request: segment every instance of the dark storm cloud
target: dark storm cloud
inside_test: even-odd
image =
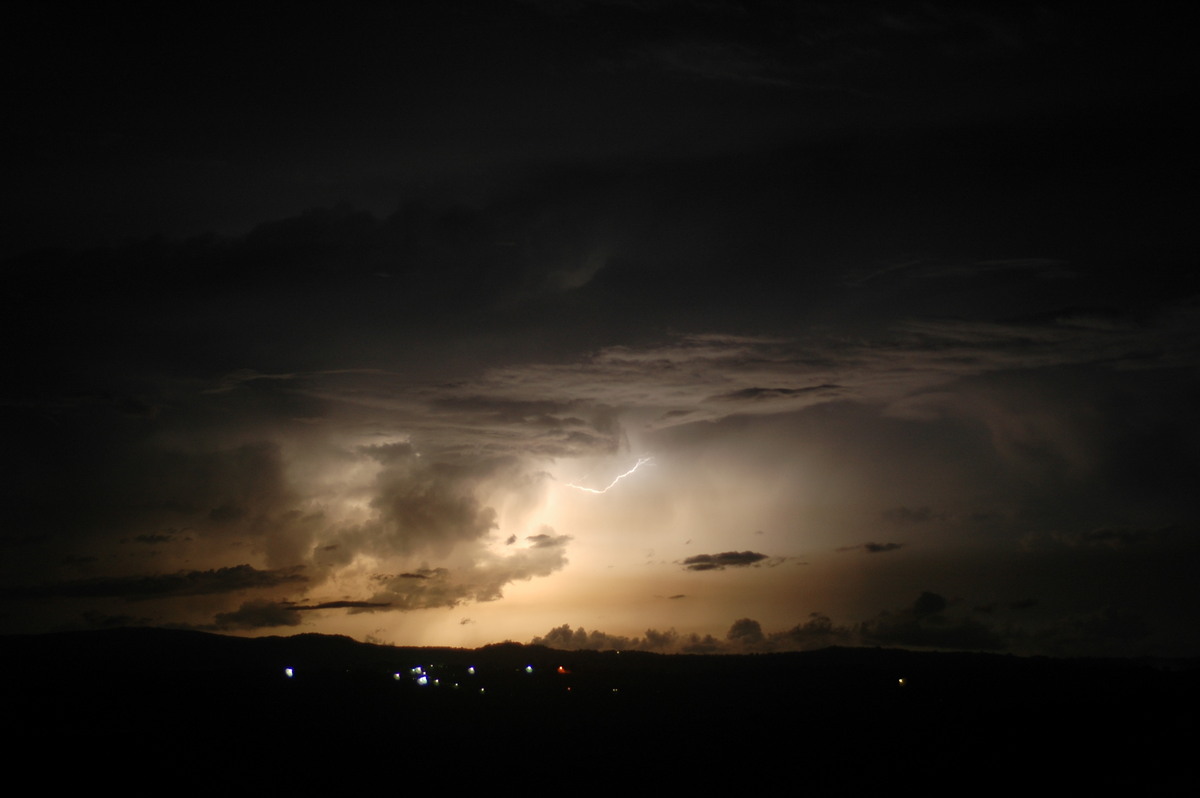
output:
[[[0,596],[206,595],[162,577],[131,588],[120,558],[153,558],[160,571],[217,574],[225,562],[268,575],[306,566],[278,594],[305,591],[314,608],[365,594],[336,580],[349,573],[388,572],[365,599],[341,609],[421,608],[492,599],[510,581],[558,572],[570,536],[529,526],[499,529],[553,487],[555,460],[624,454],[633,443],[670,447],[714,442],[696,463],[753,463],[775,456],[780,483],[809,465],[811,482],[864,474],[853,493],[865,521],[826,546],[867,539],[879,519],[918,532],[931,558],[972,513],[997,549],[1024,538],[1021,567],[1063,575],[1061,590],[1124,590],[1108,626],[1095,618],[1056,621],[1064,639],[1096,637],[1163,602],[1162,575],[1188,571],[1195,515],[1190,476],[1200,468],[1194,408],[1200,393],[1192,125],[1186,109],[1196,52],[1174,8],[1150,13],[934,1],[907,8],[836,3],[441,3],[364,14],[281,14],[249,8],[232,28],[220,17],[151,19],[112,9],[67,14],[31,3],[13,13],[0,332],[10,342],[0,408],[0,432],[19,465],[8,478]],[[872,640],[985,640],[958,603],[923,611],[921,602],[862,627]],[[300,606],[276,600],[223,608],[229,629],[295,625]],[[754,551],[701,555],[684,561],[689,571],[758,565]],[[838,639],[838,628],[812,617],[792,640]],[[899,567],[913,558],[840,558],[858,568]],[[733,439],[738,424],[764,439],[753,458]],[[676,641],[697,651],[728,645],[709,636]],[[902,468],[920,490],[884,488]],[[1147,620],[1148,634],[1169,637],[1176,623]],[[861,551],[893,552],[900,543],[867,543]],[[821,519],[836,537],[845,518]]]
[[[210,534],[265,534],[270,519],[290,508],[293,500],[287,485],[279,446],[272,442],[261,441],[213,451],[191,451],[180,448],[140,452],[141,462],[123,474],[136,488],[126,485],[119,488],[124,492],[138,492],[142,499],[140,512],[184,519]]]
[[[630,639],[623,637],[615,637],[598,632],[589,633],[582,627],[573,631],[569,625],[565,625],[551,629],[546,635],[533,638],[531,644],[567,650],[605,650],[629,648]]]
[[[738,552],[732,551],[716,554],[703,554],[691,556],[682,561],[686,570],[697,571],[718,570],[728,567],[742,567],[754,565],[768,559],[768,555],[749,551]]]
[[[911,609],[912,614],[919,618],[934,615],[945,610],[947,606],[947,602],[945,598],[937,594],[929,592],[923,592],[914,603]]]
[[[574,629],[566,624],[531,640],[531,644],[570,650],[594,650],[617,649],[656,651],[664,653],[733,653],[812,650],[832,646],[864,645],[983,651],[1010,649],[1061,656],[1131,656],[1142,650],[1153,630],[1151,624],[1138,613],[1109,606],[1092,613],[1056,619],[1048,623],[1030,622],[1024,625],[985,623],[969,615],[951,614],[952,606],[944,597],[926,591],[911,605],[897,611],[883,611],[872,619],[850,626],[835,625],[827,615],[813,612],[807,620],[784,631],[764,632],[759,622],[746,617],[733,622],[723,639],[648,629],[643,637],[613,635],[597,630]]]
[[[245,564],[203,571],[185,571],[169,574],[119,577],[102,577],[34,586],[0,588],[0,599],[59,598],[91,598],[114,597],[130,600],[142,600],[181,596],[192,596],[240,592],[244,590],[304,585],[308,580],[299,567],[264,571]]]
[[[992,628],[971,618],[950,618],[943,614],[948,605],[944,597],[924,592],[913,605],[898,612],[882,612],[876,618],[851,627],[837,625],[826,615],[813,612],[807,620],[783,631],[764,632],[760,623],[752,618],[737,619],[731,625],[722,641],[711,636],[681,635],[673,630],[661,633],[650,628],[642,638],[614,636],[598,631],[586,632],[582,627],[576,630],[565,624],[540,637],[535,637],[530,643],[565,649],[590,649],[621,648],[633,650],[654,650],[669,653],[732,653],[810,650],[841,645],[880,645],[937,648],[956,650],[995,650],[1003,648],[1009,641]],[[1102,619],[1085,619],[1068,625],[1077,637],[1085,633],[1080,630],[1109,626],[1128,636],[1137,633],[1137,625],[1116,620],[1108,626]],[[1049,636],[1063,633],[1059,630],[1038,633]]]
[[[1146,650],[1147,642],[1156,631],[1155,625],[1140,613],[1132,609],[1115,607],[1110,605],[1089,613],[1059,618],[1051,623],[1023,633],[1016,637],[1015,643],[1026,648],[1053,656],[1119,657],[1138,656]]]
[[[220,377],[216,385],[206,389],[202,392],[210,394],[216,394],[228,392],[258,380],[267,380],[288,381],[297,379],[299,374],[261,374],[251,369],[240,369]]]
[[[792,398],[812,392],[823,392],[831,398],[840,386],[830,384],[800,388],[763,388],[755,387],[743,389],[719,396],[712,397],[712,401],[728,401],[733,402],[748,401],[759,402]]]
[[[823,97],[825,106],[843,107],[843,94],[875,105],[896,94],[896,82],[907,87],[906,104],[922,106],[963,104],[978,113],[979,102],[945,79],[945,71],[970,74],[1001,107],[1028,101],[1039,87],[1029,78],[1011,73],[1011,64],[1039,61],[1043,80],[1051,80],[1058,59],[1091,58],[1082,51],[1080,37],[1070,35],[1070,18],[1057,9],[936,3],[881,8],[820,2],[799,4],[578,2],[552,5],[555,12],[588,10],[593,21],[617,18],[619,13],[640,12],[641,41],[616,60],[625,70],[660,71],[676,79],[767,88]],[[997,81],[997,72],[1007,77]]]
[[[346,196],[375,204],[415,184],[457,188],[468,168],[488,181],[531,162],[599,160],[630,154],[663,156],[686,140],[692,150],[762,149],[763,141],[822,138],[841,132],[929,126],[1013,117],[1139,96],[1171,96],[1190,51],[1169,10],[1131,21],[1126,14],[1093,12],[1084,27],[1070,9],[947,3],[881,10],[833,4],[662,4],[650,9],[623,4],[588,4],[580,15],[547,13],[525,3],[481,3],[466,12],[431,4],[397,13],[378,12],[339,18],[340,39],[320,13],[283,19],[266,9],[246,10],[244,28],[232,33],[217,20],[159,18],[175,46],[165,52],[159,38],[133,33],[145,19],[111,11],[63,16],[33,9],[18,16],[9,73],[23,76],[13,93],[13,134],[23,145],[11,164],[17,241],[47,237],[47,214],[92,233],[116,222],[136,231],[201,232],[205,223],[237,227]],[[121,203],[103,189],[105,177],[128,186]],[[76,197],[54,201],[50,185],[75,184]],[[51,73],[32,69],[35,55],[62,66]],[[279,33],[266,49],[253,31],[267,28]],[[206,44],[224,41],[220,54]]]
[[[1099,612],[1077,622],[1080,632],[1087,636],[1112,639],[1137,641],[1147,636],[1151,626],[1140,614],[1111,607],[1107,607]]]
[[[52,421],[21,413],[4,419],[13,446],[26,453],[28,465],[9,506],[10,518],[24,528],[45,533],[56,548],[94,556],[118,540],[152,545],[182,567],[187,559],[180,554],[191,545],[193,552],[223,537],[227,545],[238,539],[277,540],[280,534],[297,530],[298,520],[284,518],[294,507],[294,497],[289,492],[277,443],[260,441],[221,446],[229,431],[207,436],[199,429],[190,429],[194,414],[181,424],[155,419],[130,419],[79,409],[57,415]],[[296,564],[292,561],[265,563],[269,568]],[[189,439],[207,437],[203,445],[193,447]],[[29,567],[10,559],[14,571]],[[212,566],[223,564],[215,557],[203,563]],[[59,576],[45,573],[42,577],[56,582]]]
[[[123,614],[114,615],[91,611],[85,611],[82,615],[84,621],[89,628],[114,628],[146,626],[152,623],[150,618],[134,616]]]
[[[771,635],[772,643],[786,650],[805,650],[837,645],[849,645],[857,640],[851,629],[835,625],[828,616],[813,612],[808,620],[795,626],[788,630]]]
[[[737,650],[727,641],[720,640],[710,635],[703,636],[695,634],[682,635],[674,630],[647,629],[642,637],[614,635],[595,630],[589,632],[582,627],[573,630],[568,623],[549,631],[546,635],[533,638],[531,644],[566,650],[632,650],[662,653],[729,653]]]
[[[497,524],[495,511],[481,501],[477,492],[482,484],[508,484],[516,497],[523,491],[538,491],[545,478],[529,472],[513,457],[450,463],[425,455],[409,442],[363,445],[338,454],[348,464],[374,463],[373,477],[359,488],[362,504],[371,511],[368,519],[350,522],[318,516],[313,536],[322,543],[312,548],[313,563],[310,568],[314,585],[364,556],[384,562],[430,564],[374,577],[374,594],[363,600],[340,600],[288,605],[291,613],[314,609],[348,609],[350,613],[411,610],[453,606],[470,601],[491,601],[500,597],[504,586],[512,581],[548,575],[566,565],[565,549],[570,538],[545,525],[535,534],[526,536],[528,547],[507,551],[503,557],[489,551],[487,545]]]
[[[327,570],[350,564],[358,554],[386,560],[398,557],[441,563],[375,577],[375,593],[367,600],[349,608],[353,612],[390,610],[403,611],[436,607],[452,607],[470,601],[497,600],[508,582],[549,575],[566,565],[565,549],[570,538],[544,525],[537,534],[527,536],[528,548],[514,548],[510,541],[503,556],[492,553],[486,546],[497,524],[495,511],[482,503],[475,492],[481,481],[502,479],[518,489],[537,490],[541,479],[526,480],[527,474],[512,460],[486,461],[457,465],[424,458],[408,443],[362,447],[358,452],[382,465],[370,487],[372,519],[325,532],[338,541],[338,548],[321,561]]]
[[[565,545],[572,537],[565,535],[554,535],[551,528],[549,533],[545,532],[532,536],[527,537],[533,548],[551,548]]]
[[[378,447],[371,453],[386,465],[376,478],[376,492],[371,504],[378,512],[378,520],[363,526],[360,537],[378,551],[405,554],[428,550],[444,555],[457,544],[472,542],[483,537],[497,526],[494,510],[480,505],[472,491],[473,484],[484,472],[436,462],[427,463],[406,447],[386,451]]]
[[[219,630],[268,628],[277,627],[292,627],[300,625],[301,619],[296,607],[289,603],[261,599],[244,602],[236,611],[218,613],[215,617],[213,626]]]
[[[951,617],[944,614],[949,605],[944,596],[924,591],[910,607],[894,612],[885,611],[859,626],[858,633],[866,644],[975,650],[1001,650],[1009,642],[992,627],[970,617]]]
[[[1057,549],[1089,549],[1105,551],[1126,551],[1134,549],[1144,552],[1169,551],[1184,552],[1195,548],[1197,541],[1195,534],[1196,527],[1192,524],[1155,527],[1120,527],[1106,526],[1070,532],[1058,532],[1050,534],[1027,536],[1022,542],[1023,548],[1033,551],[1049,551]]]
[[[738,619],[733,623],[727,633],[726,638],[731,644],[753,647],[762,643],[765,638],[763,634],[761,626],[758,621],[748,618]]]
[[[512,582],[547,576],[563,568],[567,563],[565,552],[571,536],[555,534],[553,528],[543,527],[539,534],[528,537],[530,547],[508,551],[501,556],[482,548],[473,548],[471,557],[466,562],[452,564],[447,567],[425,568],[396,575],[382,574],[373,577],[378,587],[369,600],[350,608],[352,612],[375,611],[386,609],[405,611],[441,607],[454,607],[472,601],[493,601],[503,598],[503,587]]]
[[[639,650],[663,653],[712,654],[808,650],[836,645],[852,645],[861,641],[851,629],[834,625],[829,618],[818,613],[812,613],[809,619],[787,631],[764,633],[760,623],[750,617],[733,621],[722,640],[710,635],[680,634],[673,629],[662,631],[648,628],[642,637],[613,635],[596,630],[589,632],[582,627],[573,630],[568,623],[552,629],[546,635],[533,638],[531,644],[567,650]]]
[[[433,578],[441,574],[445,573],[445,569],[430,569],[420,572],[407,572],[399,574],[397,578],[406,579],[428,579]]]
[[[847,344],[817,335],[781,340],[712,335],[685,335],[652,347],[612,347],[571,366],[529,366],[490,371],[483,379],[488,391],[497,396],[554,396],[564,401],[585,396],[613,407],[646,407],[658,410],[663,424],[693,423],[737,413],[783,413],[837,400],[884,404],[890,415],[927,420],[958,413],[983,414],[995,412],[974,397],[950,390],[956,383],[1055,368],[1095,368],[1101,371],[1175,369],[1195,362],[1200,343],[1194,333],[1170,320],[1173,310],[1164,306],[1154,321],[1130,330],[1101,330],[1067,327],[1055,321],[1039,322],[896,320],[863,344]],[[722,397],[721,401],[695,402],[690,396]],[[730,392],[729,384],[744,386]],[[760,387],[769,380],[773,388]]]
[[[241,237],[149,242],[78,253],[46,253],[11,262],[15,298],[8,316],[15,328],[38,329],[45,303],[72,310],[46,331],[40,350],[47,353],[73,345],[112,357],[105,345],[120,342],[125,356],[152,363],[172,353],[204,362],[247,340],[287,342],[291,348],[355,337],[385,318],[394,335],[432,327],[440,336],[452,334],[455,322],[495,313],[491,321],[513,326],[509,311],[523,306],[533,322],[545,316],[536,299],[543,293],[558,294],[546,270],[560,268],[563,258],[542,256],[540,239],[546,235],[540,208],[510,209],[499,202],[486,209],[405,207],[383,219],[344,209],[317,209],[258,227]],[[218,394],[253,385],[283,387],[302,378],[287,362],[275,358],[265,367],[253,361],[224,374],[208,391]],[[219,315],[222,336],[200,343],[184,333],[186,327],[211,324]],[[586,228],[570,234],[565,248],[585,251],[596,245]],[[528,242],[516,248],[499,245],[521,229],[527,231]],[[392,270],[394,279],[386,282],[375,276],[382,263]],[[300,313],[312,330],[293,323]],[[157,328],[154,338],[140,335],[147,328]],[[355,372],[337,363],[333,371]],[[541,196],[533,204],[543,206],[549,198]],[[46,362],[30,363],[44,372]]]
[[[255,599],[243,602],[237,610],[227,612],[217,613],[210,628],[218,630],[248,630],[278,627],[293,627],[301,625],[303,612],[313,611],[346,609],[353,611],[373,611],[384,610],[389,606],[385,603],[375,603],[363,601],[334,601],[304,605],[286,601],[278,601],[266,599]]]
[[[492,440],[497,447],[515,435],[520,437],[522,451],[541,456],[564,457],[616,450],[620,443],[620,431],[612,410],[578,398],[561,402],[446,395],[433,398],[429,406],[431,421],[446,430],[457,426],[456,434],[473,438],[476,442]]]
[[[986,308],[959,307],[980,319],[895,318],[856,345],[825,336],[751,337],[708,333],[679,336],[665,342],[606,347],[580,362],[499,366],[468,382],[435,384],[399,395],[391,388],[402,381],[389,370],[334,368],[318,371],[240,369],[217,377],[212,390],[227,393],[257,386],[294,405],[296,417],[321,415],[330,402],[392,407],[408,413],[415,423],[465,450],[482,442],[499,453],[509,440],[552,457],[611,450],[619,441],[606,408],[655,407],[672,420],[704,420],[735,412],[787,412],[831,400],[890,401],[897,413],[919,416],[945,412],[944,398],[917,393],[962,378],[1020,369],[1100,363],[1106,368],[1167,368],[1195,361],[1196,342],[1186,323],[1186,306],[1170,299],[1146,306],[1139,322],[1081,325],[1068,304],[1073,293],[1107,294],[1104,281],[1083,281],[1079,275],[1047,279],[1059,262],[1035,261],[1022,269],[981,268],[976,278],[999,283]],[[403,210],[384,220],[350,212],[326,211],[305,214],[229,242],[138,247],[69,259],[55,268],[87,275],[92,282],[77,289],[82,318],[54,336],[90,326],[83,295],[99,292],[120,308],[136,297],[138,314],[159,304],[173,307],[165,334],[124,348],[154,362],[158,344],[169,345],[175,361],[196,346],[170,329],[180,322],[205,326],[219,307],[227,347],[247,337],[276,352],[298,351],[312,342],[327,350],[351,331],[381,331],[386,317],[390,337],[437,319],[438,336],[454,338],[453,318],[483,320],[500,334],[524,336],[535,322],[559,328],[567,337],[540,339],[568,343],[574,334],[559,310],[541,303],[547,265],[539,265],[537,212],[522,209],[507,224],[529,230],[532,241],[516,249],[482,247],[475,256],[461,258],[459,229],[489,228],[497,241],[504,205],[477,211]],[[612,311],[624,307],[610,291],[624,268],[617,261],[598,266],[597,281],[574,288],[569,305],[593,319],[592,330],[639,332],[638,313],[628,318]],[[912,294],[912,304],[956,290],[956,272],[946,266],[939,272],[896,272],[837,300],[869,305],[877,295]],[[1040,296],[1062,295],[1064,304],[1021,319],[997,320],[993,316],[1008,298],[1025,300],[1036,281]],[[369,270],[375,260],[410,264],[402,289],[380,289]],[[658,317],[680,303],[671,287],[681,275],[668,268],[652,305]],[[581,254],[596,246],[592,232],[571,230],[563,247]],[[17,269],[35,296],[42,293],[41,276],[57,269]],[[633,293],[654,292],[656,276],[641,270]],[[788,292],[755,297],[755,307],[768,309]],[[114,345],[135,333],[105,324]],[[703,301],[729,304],[724,283]],[[709,396],[710,402],[679,401],[683,397]],[[282,279],[291,286],[282,294],[274,289]],[[731,265],[722,261],[711,266],[719,273]],[[706,325],[728,314],[704,316]],[[222,338],[205,344],[220,351]],[[512,291],[499,290],[497,274]],[[522,323],[508,310],[522,309]],[[279,322],[264,325],[263,313]],[[305,318],[304,330],[291,322]]]
[[[339,600],[310,605],[295,605],[293,608],[298,611],[303,611],[333,609],[383,609],[389,606],[385,603],[374,603],[362,601]]]
[[[135,542],[149,544],[167,543],[176,538],[173,534],[163,534],[150,533],[137,535],[133,539]]]

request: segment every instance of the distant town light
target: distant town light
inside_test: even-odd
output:
[[[533,666],[528,664],[525,668],[525,672],[528,673],[533,673]]]
[[[285,667],[284,672],[287,678],[294,678],[294,672],[293,668],[289,667]]]
[[[418,685],[424,686],[428,684],[428,678],[422,674],[416,681]]]
[[[468,674],[474,675],[476,671],[474,666],[468,666],[467,670]]]
[[[397,672],[393,674],[393,679],[399,681],[401,678],[401,673]]]
[[[898,679],[898,685],[902,687],[906,685],[906,681],[903,677]]]

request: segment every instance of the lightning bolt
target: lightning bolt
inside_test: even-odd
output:
[[[653,457],[640,457],[633,467],[627,471],[615,477],[609,485],[602,489],[597,489],[583,486],[572,483],[566,483],[568,487],[574,488],[578,490],[594,494],[601,494],[605,493],[615,486],[618,482],[634,473],[643,465],[652,461]]]

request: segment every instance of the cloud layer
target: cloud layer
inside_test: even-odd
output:
[[[133,623],[254,633],[305,629],[394,642],[469,644],[524,638],[568,619],[609,633],[556,629],[555,639],[617,641],[658,650],[752,650],[839,643],[1193,655],[1197,649],[1194,473],[1200,472],[1200,310],[1193,194],[1195,123],[1186,116],[1195,58],[1185,19],[1167,8],[1142,16],[1049,3],[1034,8],[940,2],[885,10],[832,4],[495,2],[327,16],[247,9],[235,31],[222,20],[27,7],[11,16],[13,46],[0,53],[12,75],[0,250],[5,275],[0,324],[7,347],[0,419],[10,461],[0,531],[0,632]]]

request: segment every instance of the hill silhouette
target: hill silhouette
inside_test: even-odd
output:
[[[714,656],[560,650],[512,643],[469,649],[391,647],[314,634],[250,639],[174,630],[124,629],[3,638],[4,707],[11,726],[22,731],[16,751],[72,761],[84,769],[121,767],[129,779],[265,779],[311,787],[326,778],[335,786],[347,768],[416,767],[425,772],[518,777],[524,788],[545,787],[581,778],[680,786],[730,785],[767,777],[835,790],[909,783],[991,785],[1034,779],[1063,787],[1124,782],[1143,790],[1180,772],[1196,737],[1200,670],[1195,661],[1076,660],[884,649],[836,648],[796,653]]]

